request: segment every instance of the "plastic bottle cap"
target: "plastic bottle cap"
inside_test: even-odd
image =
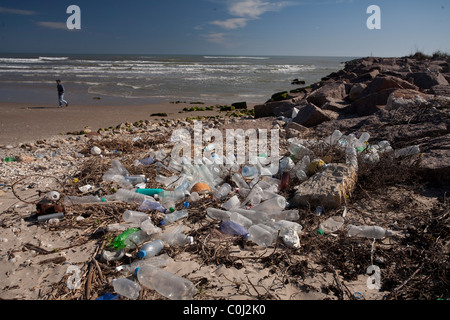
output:
[[[321,229],[318,229],[317,232],[318,235],[323,235],[324,233],[325,232]]]
[[[135,274],[137,274],[139,269],[141,268],[139,267],[138,266],[135,270]]]
[[[170,207],[170,212],[172,212],[172,214],[175,210],[175,208],[174,207]]]
[[[138,257],[142,259],[143,258],[146,256],[146,252],[142,250],[138,252]]]

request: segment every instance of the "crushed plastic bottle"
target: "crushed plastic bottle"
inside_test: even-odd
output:
[[[259,225],[252,225],[248,230],[249,234],[248,239],[254,242],[259,245],[266,247],[270,246],[273,243],[274,239],[272,234],[267,230]]]
[[[319,233],[321,233],[320,230],[324,232],[322,233],[329,234],[338,231],[343,225],[345,221],[343,217],[341,216],[333,216],[322,222],[319,226]]]
[[[232,210],[231,209],[240,207],[241,203],[237,195],[235,195],[229,199],[221,205],[222,208],[228,211]]]
[[[120,278],[118,279],[114,279],[111,283],[115,291],[116,292],[122,296],[126,297],[131,300],[136,300],[139,296],[141,288],[141,286],[137,283],[129,279],[125,278]]]
[[[163,205],[158,202],[146,199],[140,204],[139,209],[140,210],[145,211],[152,210],[156,210],[160,212],[165,213],[167,212],[167,210]]]
[[[147,265],[136,269],[135,273],[140,284],[149,289],[157,291],[158,293],[171,300],[192,300],[197,292],[195,285],[189,280],[167,271],[150,265]]]
[[[145,220],[149,219],[149,216],[145,213],[139,211],[127,210],[123,213],[122,217],[125,222],[134,223],[141,223]]]

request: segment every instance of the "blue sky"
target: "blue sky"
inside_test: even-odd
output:
[[[404,56],[419,50],[429,54],[438,50],[450,52],[450,0],[411,1],[363,0],[286,0],[131,0],[127,1],[105,0],[38,1],[32,0],[0,0],[0,52],[150,54],[207,54],[323,56]],[[81,30],[69,30],[65,24],[70,15],[66,13],[67,7],[74,4],[81,8]],[[381,10],[381,30],[369,30],[365,24],[370,15],[365,12],[370,5],[378,5]]]

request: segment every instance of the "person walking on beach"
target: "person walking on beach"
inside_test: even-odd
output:
[[[58,99],[59,107],[62,108],[62,104],[65,103],[66,105],[67,108],[69,104],[65,99],[64,101],[64,95],[65,91],[64,87],[61,83],[61,80],[56,80],[57,85]]]

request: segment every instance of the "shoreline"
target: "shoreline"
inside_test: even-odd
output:
[[[182,102],[178,103],[166,102],[147,104],[126,103],[118,104],[112,104],[102,101],[95,103],[76,105],[69,102],[69,107],[59,108],[55,105],[39,103],[24,103],[0,102],[0,145],[16,145],[50,137],[57,135],[65,135],[69,132],[80,131],[87,128],[94,132],[101,128],[106,128],[127,122],[132,123],[142,120],[157,121],[162,118],[167,119],[175,119],[202,116],[208,117],[222,115],[216,107],[213,111],[199,111],[179,112],[186,108],[200,106],[204,108],[216,105],[207,103],[201,104],[194,104],[190,102]],[[150,116],[159,113],[167,113],[167,117],[157,116]],[[252,109],[254,105],[249,105],[247,109]]]

